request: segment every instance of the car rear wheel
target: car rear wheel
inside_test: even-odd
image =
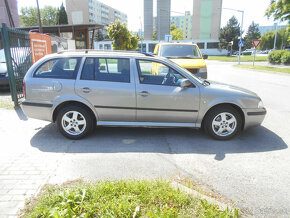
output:
[[[58,114],[57,119],[57,124],[60,131],[67,138],[76,140],[84,137],[91,132],[93,125],[92,120],[94,120],[89,111],[81,106],[77,106],[71,105],[72,106],[67,106],[61,109]]]
[[[234,108],[230,106],[219,106],[217,107],[212,109],[206,116],[204,124],[204,127],[207,133],[212,137],[219,140],[227,140],[232,138],[241,132],[242,126],[242,118],[239,112]]]

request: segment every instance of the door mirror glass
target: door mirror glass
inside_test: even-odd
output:
[[[208,59],[208,55],[206,54],[204,54],[203,57],[203,59]]]

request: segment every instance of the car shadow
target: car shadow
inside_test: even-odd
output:
[[[231,140],[225,141],[214,140],[205,134],[203,131],[186,128],[129,128],[107,127],[99,127],[89,136],[81,140],[71,140],[67,139],[60,134],[57,128],[56,124],[49,124],[37,132],[30,141],[31,145],[44,152],[69,153],[120,153],[135,152],[154,153],[177,154],[188,154],[192,153],[203,154],[215,154],[215,160],[223,160],[226,154],[239,153],[267,152],[285,149],[288,148],[287,144],[276,134],[270,130],[262,126],[250,129],[243,132],[237,137]]]

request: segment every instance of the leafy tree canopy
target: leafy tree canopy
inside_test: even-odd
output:
[[[290,17],[290,0],[271,0],[270,4],[266,10],[265,16],[269,17],[273,16],[274,20],[287,21],[287,19],[289,23]]]
[[[21,10],[20,21],[21,19],[22,26],[37,26],[39,25],[38,21],[38,17],[37,8],[35,7],[22,7]],[[50,6],[45,6],[44,8],[40,9],[40,10],[42,25],[56,25],[57,23],[57,8]]]
[[[107,29],[109,38],[111,38],[113,41],[113,46],[114,50],[136,50],[138,47],[139,38],[135,35],[130,32],[127,28],[127,27],[124,23],[122,24],[117,20],[116,22],[111,24]]]
[[[273,49],[274,45],[275,31],[269,31],[262,35],[261,40],[262,40],[259,46],[260,49],[263,50]],[[284,29],[279,29],[277,33],[276,45],[276,49],[282,49],[289,43],[288,38],[288,37],[290,33],[289,28],[282,28]]]
[[[175,40],[182,40],[183,38],[183,33],[181,29],[177,28],[175,24],[172,24],[170,27],[170,35],[172,35],[172,39]]]

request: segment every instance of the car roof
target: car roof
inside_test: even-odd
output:
[[[161,45],[197,45],[195,43],[187,42],[162,42],[157,44]]]
[[[166,60],[166,58],[156,56],[150,53],[133,51],[118,51],[114,50],[110,51],[100,50],[75,50],[71,51],[69,50],[65,50],[57,53],[51,54],[46,56],[47,58],[51,58],[51,57],[55,58],[60,57],[68,57],[72,56],[76,57],[80,57],[87,56],[85,57],[92,56],[108,56],[117,57],[136,58],[140,58],[149,57],[157,59]]]

